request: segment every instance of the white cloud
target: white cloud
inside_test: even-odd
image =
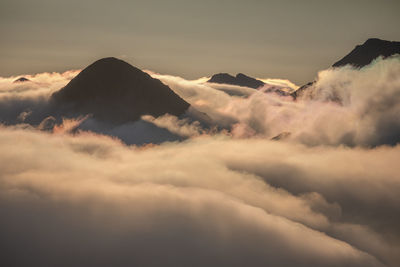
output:
[[[14,77],[0,79],[0,118],[9,125],[0,127],[0,248],[6,252],[0,260],[1,265],[82,266],[150,265],[163,266],[263,266],[267,265],[294,266],[396,266],[400,260],[400,196],[399,166],[400,148],[397,144],[400,134],[400,58],[375,61],[371,66],[358,70],[347,67],[322,71],[310,92],[312,99],[305,97],[297,101],[274,94],[236,86],[206,84],[204,79],[188,81],[178,77],[150,73],[159,78],[200,112],[206,112],[208,116],[191,110],[182,118],[166,115],[156,118],[145,116],[139,121],[118,125],[102,123],[91,117],[65,118],[51,118],[56,108],[47,105],[50,94],[67,83],[77,72],[42,74],[27,77],[33,82],[13,84]],[[290,132],[286,139],[278,142],[268,140],[283,132]],[[129,144],[162,143],[158,146],[126,146],[120,139]],[[294,87],[289,81],[270,80],[283,86]],[[210,117],[215,124],[206,122]]]
[[[290,132],[292,140],[310,145],[329,144],[329,145],[374,146],[384,144],[396,144],[400,139],[400,85],[400,57],[395,57],[384,60],[380,59],[360,70],[347,67],[330,69],[320,72],[317,80],[313,87],[308,91],[308,95],[312,95],[312,99],[306,96],[294,102],[290,97],[281,97],[275,94],[266,94],[255,90],[245,98],[241,97],[231,96],[205,84],[194,81],[186,81],[181,78],[163,75],[153,75],[167,84],[196,108],[209,114],[217,123],[226,127],[233,127],[233,136],[242,137],[260,136],[264,138],[271,138],[283,132]]]
[[[392,165],[400,155],[400,147],[386,147],[374,150],[318,147],[310,148],[300,145],[256,139],[233,139],[222,136],[203,137],[181,143],[170,143],[155,147],[138,148],[128,147],[107,137],[84,133],[73,136],[61,134],[56,135],[40,132],[2,127],[0,134],[0,188],[2,219],[0,225],[2,236],[2,247],[38,253],[35,257],[27,253],[20,261],[42,259],[42,250],[58,253],[60,261],[78,259],[78,251],[89,255],[88,261],[112,261],[119,258],[129,262],[152,263],[142,254],[154,255],[153,265],[161,265],[168,253],[175,262],[187,264],[228,265],[245,261],[254,265],[276,264],[319,265],[381,266],[384,262],[392,266],[398,259],[400,234],[395,230],[398,223],[400,200],[397,193],[400,188],[396,169]],[[12,248],[13,242],[26,240],[35,238],[35,247],[27,241]],[[63,247],[53,246],[53,242],[63,242]],[[385,239],[388,234],[392,235],[392,241]],[[19,234],[15,236],[5,235],[10,232]]]

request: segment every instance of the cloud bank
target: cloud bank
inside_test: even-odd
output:
[[[397,266],[400,261],[400,186],[398,160],[400,156],[400,57],[386,58],[359,70],[348,67],[328,69],[320,72],[316,81],[304,97],[295,101],[290,97],[274,93],[274,88],[293,90],[296,86],[288,81],[275,79],[263,80],[268,84],[261,90],[235,86],[210,84],[206,78],[192,81],[173,76],[149,73],[169,86],[193,107],[183,116],[178,118],[167,114],[157,118],[144,115],[140,121],[111,126],[86,114],[65,118],[57,114],[57,107],[48,105],[49,96],[75,76],[79,71],[26,76],[31,82],[12,83],[18,77],[0,78],[0,231],[1,266],[277,266]]]
[[[316,148],[258,139],[234,139],[221,136],[199,138],[184,142],[144,148],[127,147],[117,140],[86,133],[74,136],[8,128],[0,130],[0,175],[1,249],[6,252],[1,265],[28,265],[33,262],[46,266],[129,265],[171,266],[175,265],[214,266],[264,266],[268,264],[287,266],[376,266],[393,265],[398,262],[400,234],[397,230],[400,199],[397,194],[400,188],[397,172],[392,167],[400,155],[400,147],[385,147],[375,150],[336,148]],[[359,168],[348,168],[351,162],[357,162]]]
[[[234,96],[213,89],[211,84],[200,84],[196,81],[191,82],[176,77],[161,75],[154,75],[167,84],[197,109],[206,113],[221,125],[231,128],[233,135],[239,137],[256,137],[271,138],[283,132],[291,132],[290,139],[294,141],[309,145],[322,145],[375,146],[385,144],[394,145],[400,141],[400,56],[384,60],[380,59],[360,70],[349,67],[333,68],[320,72],[314,85],[303,98],[294,102],[291,97],[282,97],[273,93],[266,93],[255,90],[245,98]]]
[[[273,92],[274,88],[278,87],[282,90],[294,90],[296,86],[288,81],[276,79],[263,79],[267,84],[261,91],[244,87],[207,83],[205,78],[191,81],[178,77],[158,74],[148,71],[154,78],[159,79],[192,105],[193,109],[206,114],[208,119],[203,120],[202,128],[194,131],[195,136],[200,132],[209,132],[211,127],[222,130],[237,138],[248,138],[253,137],[272,138],[283,133],[290,133],[285,139],[308,145],[339,145],[372,147],[386,144],[395,146],[400,140],[400,76],[400,56],[384,59],[378,59],[372,64],[359,70],[349,67],[333,68],[319,72],[316,82],[301,99],[295,101],[289,96],[282,96]],[[79,71],[72,71],[61,74],[39,74],[35,76],[26,76],[33,81],[19,84],[11,83],[18,77],[0,78],[0,120],[6,124],[27,123],[31,125],[37,125],[50,116],[56,117],[57,123],[62,123],[62,119],[58,113],[57,107],[46,104],[50,94],[67,83]],[[92,118],[90,123],[85,123],[83,129],[116,136],[128,144],[157,143],[188,138],[188,134],[181,131],[186,122],[191,124],[200,118],[189,113],[186,118],[164,118],[171,124],[174,120],[185,119],[182,122],[176,122],[174,128],[165,123],[155,123],[146,119],[132,127],[133,122],[124,126],[118,125],[119,130],[110,131],[111,125],[106,125]],[[148,123],[157,125],[151,129],[155,131],[161,125],[164,130],[158,130],[160,138],[146,139],[144,126],[150,129]],[[133,139],[125,137],[134,131],[131,129],[136,129],[143,142],[135,143]],[[163,132],[171,137],[162,138]],[[75,114],[76,117],[91,114]]]

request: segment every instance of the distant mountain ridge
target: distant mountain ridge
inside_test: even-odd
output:
[[[111,57],[101,59],[93,63],[84,69],[63,88],[56,92],[51,97],[51,102],[56,105],[67,111],[83,114],[91,114],[97,119],[114,123],[122,123],[137,120],[143,115],[151,115],[156,117],[167,113],[176,116],[180,116],[189,108],[190,104],[185,101],[174,92],[166,85],[137,68],[136,68],[124,61]]]
[[[21,77],[13,81],[13,83],[22,83],[30,81],[30,80],[24,77]]]
[[[261,81],[241,73],[239,73],[235,76],[233,76],[227,73],[220,73],[212,76],[210,80],[207,81],[211,83],[227,84],[248,87],[256,89],[260,87],[264,86],[265,83]]]
[[[370,38],[365,42],[361,45],[357,45],[351,52],[338,61],[331,66],[334,67],[339,67],[347,65],[351,65],[357,68],[361,68],[368,65],[375,59],[379,57],[386,58],[396,54],[400,54],[400,42],[383,40],[376,38]],[[295,99],[300,96],[309,88],[316,82],[314,81],[306,84],[302,86],[290,95]]]

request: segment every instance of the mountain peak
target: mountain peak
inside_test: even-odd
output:
[[[112,57],[108,57],[96,61],[83,70],[63,88],[52,95],[52,101],[56,104],[61,106],[72,112],[91,114],[96,118],[114,123],[119,123],[137,120],[143,115],[151,115],[156,117],[167,113],[178,116],[184,113],[190,105],[172,91],[169,87],[158,80],[153,78],[148,74],[122,60]]]
[[[21,83],[30,81],[30,80],[24,77],[21,77],[13,81],[13,83]]]
[[[383,40],[376,38],[371,38],[367,40],[361,45],[358,45],[348,54],[340,60],[332,65],[334,67],[338,67],[346,65],[351,65],[360,68],[365,66],[371,63],[375,59],[380,56],[384,58],[391,56],[395,54],[400,54],[400,42]]]
[[[122,60],[118,59],[114,57],[107,57],[98,60],[94,62],[87,67],[79,74],[92,75],[97,75],[97,78],[104,80],[108,77],[112,79],[116,76],[125,77],[128,72],[134,72],[138,73],[143,72],[139,69],[134,67],[128,63]]]
[[[103,65],[107,66],[111,66],[114,65],[114,66],[119,65],[123,65],[127,66],[127,65],[131,66],[130,64],[124,61],[114,57],[105,57],[107,58],[102,58],[92,63],[90,66],[96,66],[98,67]]]
[[[227,73],[219,73],[214,75],[213,75],[210,80],[207,81],[211,83],[227,84],[248,87],[256,89],[263,86],[264,82],[248,76],[242,73],[238,73],[235,77]]]
[[[385,42],[389,42],[391,41],[384,40],[377,38],[371,38],[367,39],[364,43],[364,45],[376,44]]]
[[[340,60],[333,64],[332,67],[339,67],[347,65],[351,65],[355,67],[360,68],[370,64],[373,60],[379,57],[387,58],[395,54],[400,54],[400,42],[392,41],[382,40],[378,38],[369,38],[361,45],[357,45],[350,53],[345,56]],[[316,82],[314,81],[302,86],[290,95],[295,99],[300,96],[312,86]]]

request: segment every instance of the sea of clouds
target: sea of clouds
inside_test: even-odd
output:
[[[191,81],[178,77],[147,72],[169,86],[193,107],[181,118],[168,115],[157,118],[145,116],[139,121],[111,127],[86,114],[73,118],[59,118],[47,103],[51,94],[66,84],[80,71],[26,75],[30,82],[12,83],[17,77],[0,78],[0,247],[2,254],[0,266],[308,266],[397,266],[400,261],[400,169],[398,162],[400,155],[400,81],[400,57],[377,61],[359,70],[349,67],[329,69],[320,72],[314,84],[302,98],[295,101],[290,97],[268,92],[276,85],[291,92],[298,87],[288,81],[268,79],[264,89],[258,90],[235,86],[206,83],[207,78]]]

